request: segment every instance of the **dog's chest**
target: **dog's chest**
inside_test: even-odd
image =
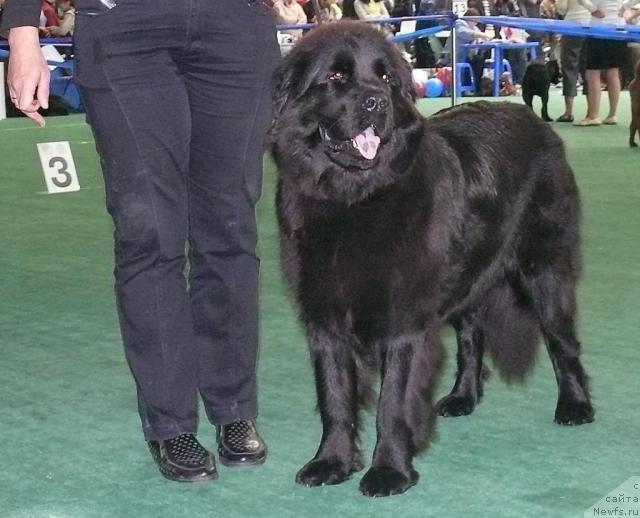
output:
[[[395,291],[402,290],[403,280],[411,276],[404,270],[416,270],[412,266],[419,247],[419,233],[399,210],[391,211],[385,206],[372,205],[353,208],[337,213],[331,217],[314,219],[305,223],[305,235],[299,243],[300,273],[301,290],[308,304],[313,305],[313,314],[353,312],[355,316],[382,316],[388,314],[393,302]]]

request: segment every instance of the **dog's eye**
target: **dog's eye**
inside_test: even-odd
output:
[[[384,82],[388,84],[391,82],[391,79],[389,75],[385,73],[381,77]]]
[[[346,78],[346,74],[342,72],[335,72],[331,74],[330,74],[328,78],[331,81],[339,81],[337,82],[344,81]]]

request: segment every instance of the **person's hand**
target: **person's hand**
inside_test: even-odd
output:
[[[597,9],[591,13],[592,16],[596,18],[600,18],[600,19],[605,17],[605,14],[599,9]]]
[[[11,100],[17,108],[41,127],[45,125],[45,120],[38,111],[41,108],[48,108],[49,86],[50,72],[40,48],[38,37],[38,29],[34,27],[17,27],[10,30],[9,39],[10,51],[7,83]]]

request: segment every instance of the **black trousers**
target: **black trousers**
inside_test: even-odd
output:
[[[78,0],[75,39],[76,74],[103,167],[108,210],[115,223],[115,289],[125,353],[136,383],[143,430],[147,439],[162,439],[196,431],[199,392],[210,421],[216,425],[257,416],[256,365],[258,342],[258,282],[259,260],[256,254],[255,206],[261,190],[263,136],[271,117],[271,75],[279,55],[273,18],[259,4],[241,0],[117,0],[118,6],[109,10],[98,0]]]

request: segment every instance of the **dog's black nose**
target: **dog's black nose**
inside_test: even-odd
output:
[[[371,96],[366,97],[363,103],[363,106],[366,111],[373,112],[380,112],[385,111],[388,105],[388,101],[380,96],[371,95]]]

